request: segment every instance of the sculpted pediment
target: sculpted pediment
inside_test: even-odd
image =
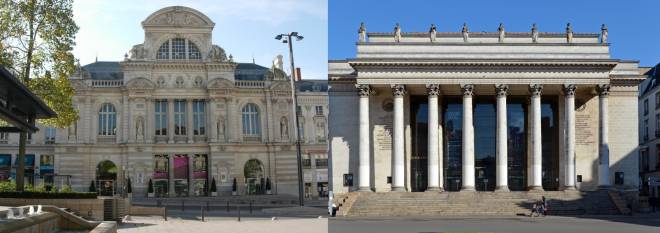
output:
[[[208,89],[224,89],[233,88],[234,86],[234,84],[230,81],[226,79],[222,78],[216,78],[208,82],[208,86],[207,84]]]
[[[180,6],[173,6],[164,8],[154,13],[147,18],[143,23],[144,26],[203,26],[201,27],[208,26],[213,27],[215,23],[212,22],[207,16],[196,10],[191,8]]]
[[[137,79],[130,80],[126,85],[127,88],[130,89],[151,89],[155,88],[155,84],[151,81],[149,79],[143,78],[135,78]]]

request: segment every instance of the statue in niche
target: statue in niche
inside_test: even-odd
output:
[[[138,140],[142,140],[144,137],[144,121],[142,116],[138,116],[136,120],[136,137]]]
[[[223,140],[224,140],[226,135],[225,134],[225,125],[224,118],[220,116],[217,122],[217,131],[218,139]]]
[[[282,139],[288,138],[289,137],[288,123],[287,118],[283,116],[280,121],[280,135]]]

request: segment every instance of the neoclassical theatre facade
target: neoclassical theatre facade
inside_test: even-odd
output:
[[[364,24],[358,29],[357,56],[346,60],[329,61],[329,84],[330,124],[331,190],[338,194],[355,191],[379,192],[402,191],[412,192],[433,191],[492,191],[501,192],[535,190],[594,190],[605,187],[636,191],[639,185],[638,171],[637,86],[643,79],[637,62],[611,58],[606,26],[602,25],[601,33],[576,33],[568,24],[565,32],[539,32],[535,24],[529,32],[506,32],[502,25],[494,32],[470,32],[466,24],[460,32],[439,32],[434,25],[426,32],[403,32],[398,23],[392,32],[367,32]]]
[[[127,179],[131,179],[134,196],[147,196],[149,179],[153,183],[154,195],[158,197],[185,197],[210,195],[207,188],[215,179],[218,195],[231,195],[234,178],[238,195],[266,194],[268,185],[270,193],[298,195],[297,167],[291,86],[288,75],[284,72],[282,56],[276,56],[271,67],[265,67],[252,63],[237,63],[220,46],[212,44],[211,34],[215,23],[199,11],[185,7],[175,6],[162,9],[148,16],[142,23],[145,37],[143,43],[133,46],[121,62],[96,62],[81,67],[70,79],[75,89],[74,103],[79,112],[80,119],[68,129],[43,128],[33,136],[27,148],[27,173],[33,175],[33,182],[57,183],[67,179],[75,190],[87,191],[93,181],[103,195],[121,192]],[[328,106],[326,81],[296,81],[299,105],[297,116],[300,120],[304,159],[314,161],[314,166],[305,166],[307,191],[310,198],[327,195],[328,186],[326,142]],[[0,142],[0,151],[5,161],[15,161],[18,135],[3,135],[4,140]],[[14,174],[13,162],[8,163],[8,173]]]

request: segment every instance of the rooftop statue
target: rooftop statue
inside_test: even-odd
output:
[[[469,36],[469,30],[466,23],[463,24],[462,33],[464,41],[464,42],[468,42]]]
[[[400,42],[401,36],[401,29],[399,23],[396,23],[394,30],[394,38],[395,42]]]
[[[436,39],[436,26],[433,24],[432,23],[429,31],[430,37],[431,42],[434,42]]]
[[[537,28],[536,24],[535,22],[532,26],[531,32],[532,36],[532,42],[536,43],[538,39],[539,34]]]
[[[608,30],[606,26],[604,25],[606,24],[602,24],[601,29],[601,43],[607,43],[608,34]]]
[[[359,42],[366,42],[366,28],[364,24],[364,22],[361,22],[360,26],[358,30],[359,38]]]
[[[566,32],[567,39],[567,43],[572,43],[573,35],[572,27],[570,23],[567,23]]]
[[[498,28],[499,36],[499,40],[497,41],[502,42],[504,41],[505,34],[504,27],[502,23],[500,23]]]

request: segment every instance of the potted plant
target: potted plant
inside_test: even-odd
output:
[[[236,196],[237,194],[237,182],[236,178],[233,179],[232,190],[232,196]]]
[[[217,195],[217,190],[215,178],[213,178],[211,183],[210,190],[211,196],[216,197]]]
[[[88,191],[91,192],[95,193],[97,192],[96,189],[95,181],[93,179],[90,184],[89,189]]]
[[[131,180],[129,177],[127,180],[127,187],[126,191],[129,199],[132,199],[132,185]]]
[[[267,177],[266,180],[266,194],[270,195],[272,194],[271,189],[271,185],[269,177]]]
[[[149,179],[148,186],[148,197],[154,197],[155,195],[154,196],[154,191],[153,184],[151,179]]]

